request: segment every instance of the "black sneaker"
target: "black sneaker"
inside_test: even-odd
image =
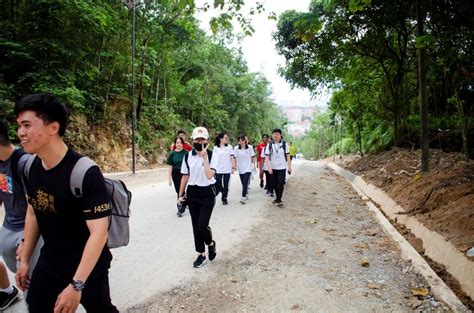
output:
[[[206,261],[206,257],[201,255],[200,253],[197,258],[193,263],[193,265],[195,268],[199,268],[203,266],[204,265]]]
[[[264,184],[263,180],[260,180],[260,188],[263,188]]]
[[[183,206],[180,206],[177,213],[180,215],[184,214],[185,210],[186,210],[186,206],[182,205]]]
[[[222,199],[222,204],[224,205],[228,205],[228,200],[226,199]]]
[[[209,260],[212,261],[214,260],[217,254],[216,251],[216,243],[213,239],[213,244],[211,247],[209,244],[208,248],[208,252]]]
[[[16,302],[19,298],[18,294],[18,290],[17,288],[13,286],[13,292],[10,294],[9,294],[5,292],[0,292],[0,311],[2,311],[9,307]]]

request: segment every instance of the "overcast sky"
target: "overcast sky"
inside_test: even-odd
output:
[[[325,106],[330,97],[326,94],[322,96],[316,96],[312,100],[309,91],[298,89],[291,90],[290,86],[283,78],[278,75],[278,66],[286,64],[283,56],[278,55],[275,48],[275,43],[272,38],[272,32],[276,31],[276,21],[268,19],[268,12],[272,11],[278,16],[283,12],[287,10],[294,10],[303,12],[307,12],[311,0],[265,0],[265,6],[266,12],[260,15],[254,15],[252,25],[255,29],[255,33],[250,37],[246,37],[243,41],[242,45],[244,56],[251,72],[262,72],[271,83],[274,101],[279,105],[312,105]],[[219,11],[212,11],[205,14],[200,14],[196,17],[201,20],[201,27],[209,31],[209,17],[217,15]],[[207,2],[212,2],[212,0],[200,0],[196,3],[201,4]],[[255,1],[246,0],[246,3],[250,4],[255,3]],[[248,12],[248,8],[244,8],[242,12]],[[234,30],[239,30],[238,25]]]

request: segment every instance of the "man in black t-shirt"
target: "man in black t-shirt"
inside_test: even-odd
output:
[[[28,209],[26,218],[24,243],[20,264],[16,276],[18,286],[23,290],[28,289],[27,301],[29,312],[75,312],[80,302],[88,312],[119,312],[111,302],[108,277],[108,271],[112,256],[106,245],[107,239],[108,217],[111,213],[111,206],[107,197],[104,179],[98,167],[94,166],[86,174],[84,178],[82,198],[75,198],[70,189],[70,177],[72,169],[81,155],[68,148],[62,138],[66,129],[68,114],[66,107],[54,96],[47,94],[34,94],[25,97],[16,103],[14,110],[17,117],[18,135],[25,151],[37,155],[32,164],[28,174],[24,179],[26,183],[28,200],[31,205]],[[37,265],[30,280],[28,274],[29,262],[32,250],[40,234],[43,238],[44,244]]]

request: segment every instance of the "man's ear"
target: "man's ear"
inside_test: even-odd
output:
[[[50,134],[53,135],[58,134],[59,132],[60,126],[59,122],[55,121],[56,122],[51,122],[48,126],[50,130]]]

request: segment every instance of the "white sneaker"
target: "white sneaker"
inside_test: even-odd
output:
[[[241,204],[245,204],[246,202],[246,198],[244,197],[242,197],[240,201]]]

